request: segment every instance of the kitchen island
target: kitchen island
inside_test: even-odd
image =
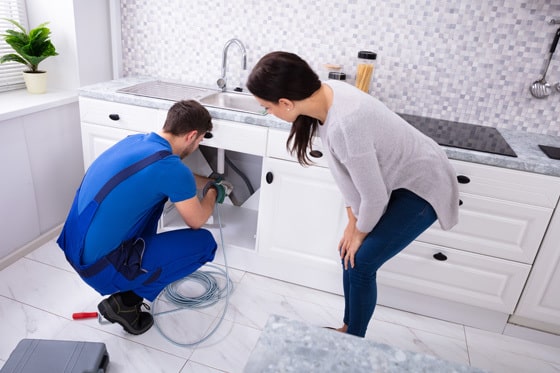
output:
[[[388,373],[419,372],[441,372],[472,373],[485,372],[479,369],[444,360],[428,355],[406,351],[383,344],[315,326],[273,315],[269,319],[244,369],[244,373],[304,372],[311,373],[315,372],[344,373],[348,372],[359,373],[383,372]]]

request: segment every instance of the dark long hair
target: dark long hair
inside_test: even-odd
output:
[[[247,83],[247,87],[252,94],[263,100],[276,103],[282,98],[294,101],[306,99],[321,88],[321,82],[318,76],[304,60],[295,54],[287,52],[277,51],[268,54],[261,58],[250,73]],[[308,165],[312,163],[307,153],[307,147],[311,148],[312,139],[318,128],[318,119],[303,115],[299,115],[293,123],[286,146],[291,153],[295,152],[299,163],[303,165]]]

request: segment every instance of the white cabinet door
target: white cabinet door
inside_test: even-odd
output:
[[[30,164],[33,176],[34,187],[37,204],[37,213],[42,234],[64,222],[72,203],[75,191],[79,185],[84,173],[80,136],[79,115],[77,102],[50,109],[28,115],[22,118],[25,127]]]
[[[514,315],[511,317],[510,322],[516,323],[543,330],[560,334],[560,211],[557,209],[555,214],[552,219],[538,256],[533,267],[528,281]]]
[[[87,170],[89,166],[100,154],[119,141],[129,135],[136,133],[137,132],[87,123],[81,123],[81,131],[84,160],[84,169]]]
[[[0,194],[0,235],[1,239],[0,250],[0,259],[4,258],[16,249],[31,241],[41,234],[32,173],[29,156],[27,149],[26,136],[22,118],[15,118],[0,122],[0,156],[3,160],[0,164]]]
[[[263,176],[261,187],[259,211],[258,250],[259,256],[274,259],[279,266],[285,266],[284,279],[301,282],[305,285],[318,287],[328,291],[322,285],[332,281],[333,273],[340,273],[340,263],[337,246],[347,221],[343,199],[328,169],[320,167],[303,167],[294,162],[265,158],[263,166]],[[325,276],[323,280],[316,276]],[[315,274],[307,276],[306,272]],[[336,276],[337,282],[341,278]]]

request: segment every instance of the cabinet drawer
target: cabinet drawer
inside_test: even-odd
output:
[[[461,192],[511,201],[521,203],[551,208],[555,207],[558,201],[560,194],[560,178],[515,170],[454,160],[450,160],[457,173],[458,177],[465,176],[464,183],[460,181],[459,188]]]
[[[259,126],[221,120],[217,119],[212,119],[213,127],[211,138],[206,138],[202,141],[201,145],[213,147],[228,150],[236,151],[255,155],[264,156],[266,149],[267,128]]]
[[[462,203],[459,210],[459,223],[449,231],[443,231],[437,222],[417,238],[418,241],[427,242],[444,246],[521,262],[529,264],[533,262],[544,235],[553,210],[552,209],[463,193],[460,197]]]
[[[164,123],[158,121],[159,118],[157,109],[143,107],[81,97],[79,98],[81,121],[91,123],[141,132],[156,132],[160,130]]]
[[[290,154],[286,147],[286,142],[290,132],[276,129],[270,129],[269,131],[267,153],[269,157],[282,159],[297,162],[297,157]],[[312,146],[314,151],[311,155],[308,149],[308,154],[315,165],[323,167],[328,167],[326,156],[320,137],[315,137],[312,143]]]
[[[402,252],[387,262],[380,270],[377,278],[381,284],[431,296],[502,312],[511,313],[514,309],[530,270],[529,265],[441,247],[425,243],[415,241]],[[433,256],[439,253],[438,260]]]

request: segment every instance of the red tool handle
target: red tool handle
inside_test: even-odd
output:
[[[77,319],[96,318],[98,317],[98,313],[96,312],[77,312],[79,313],[74,313],[73,312],[72,317],[75,321]]]

